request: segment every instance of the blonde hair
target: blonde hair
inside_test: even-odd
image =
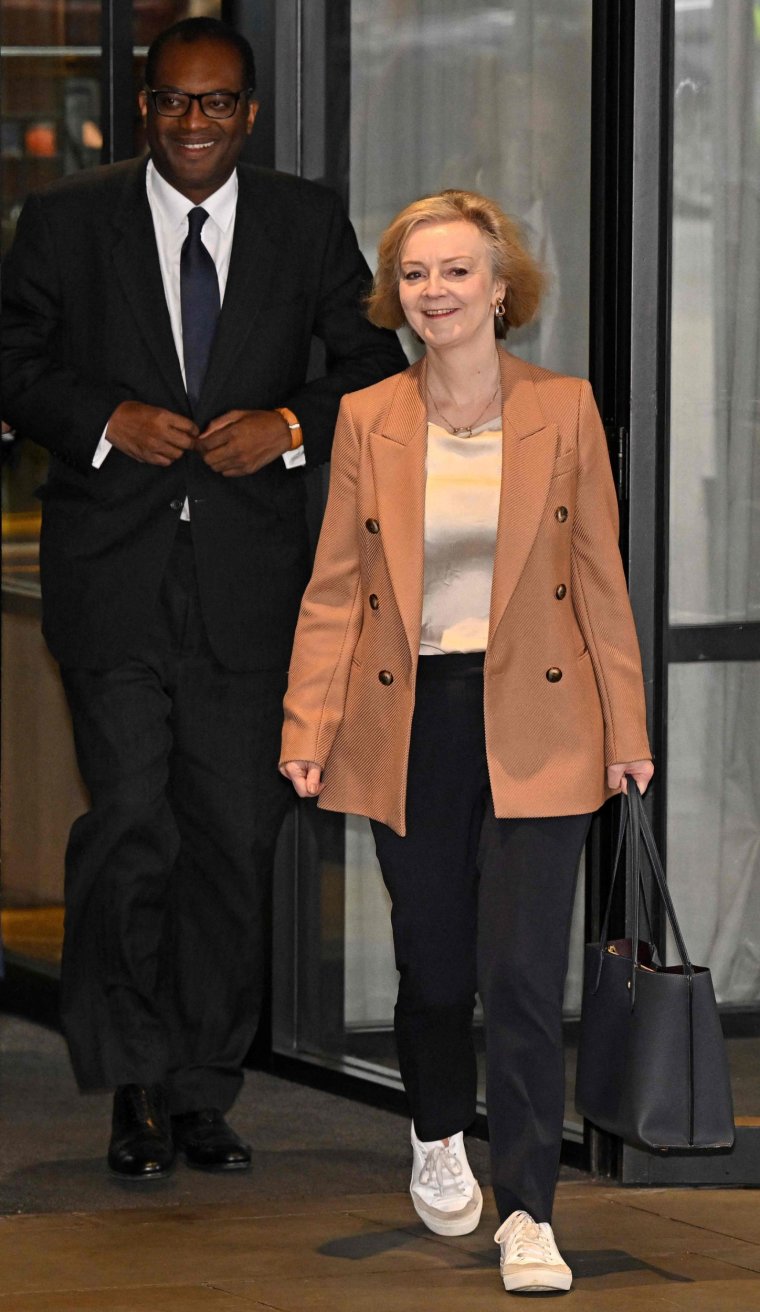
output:
[[[375,326],[393,329],[403,326],[405,319],[399,296],[400,262],[404,246],[413,229],[421,224],[465,221],[474,225],[480,232],[490,252],[494,277],[506,283],[504,316],[495,318],[495,336],[504,337],[509,328],[516,328],[530,321],[537,311],[545,286],[545,276],[525,245],[518,224],[504,212],[496,202],[477,193],[454,189],[447,189],[415,201],[403,209],[384,230],[378,245],[378,265],[371,290],[365,300],[367,316]]]

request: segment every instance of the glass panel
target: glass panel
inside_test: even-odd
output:
[[[100,7],[91,4],[10,0],[4,4],[3,20],[2,75],[4,98],[1,146],[2,250],[8,250],[25,195],[62,176],[99,163],[102,144],[101,123]],[[48,454],[29,443],[12,448],[3,477],[3,586],[25,591],[37,592],[37,543],[39,528],[39,506],[33,492],[45,475]]]
[[[697,4],[676,1],[671,402],[670,615],[673,625],[760,619],[760,306],[760,23],[754,0]]]
[[[718,1001],[725,1006],[757,1012],[760,1001],[760,663],[730,663],[672,664],[669,671],[668,821],[667,843],[668,878],[685,941],[693,960],[711,969]],[[760,1112],[760,1039],[756,1037],[732,1038],[729,1045],[735,1074],[736,1115],[747,1116]],[[668,945],[670,963],[678,960],[672,941]],[[747,1079],[748,1070],[754,1069],[754,1080]]]

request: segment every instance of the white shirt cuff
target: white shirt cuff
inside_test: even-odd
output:
[[[108,424],[104,429],[92,460],[92,466],[98,468],[102,465],[108,454],[112,448],[112,444],[107,440],[106,435]]]
[[[282,454],[282,458],[287,468],[292,469],[305,465],[305,453],[303,444],[294,450],[287,451]]]

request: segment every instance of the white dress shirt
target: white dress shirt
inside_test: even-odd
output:
[[[163,285],[169,314],[174,342],[183,377],[185,382],[180,286],[180,255],[188,230],[187,216],[195,204],[165,181],[149,159],[146,172],[146,188],[154,226]],[[224,184],[202,203],[209,216],[202,227],[201,240],[214,261],[219,284],[220,307],[224,300],[233,238],[238,192],[237,171],[233,172]],[[96,449],[92,464],[99,469],[112,447],[106,436],[107,426]],[[306,463],[302,446],[293,451],[286,451],[282,458],[289,469]],[[189,519],[189,508],[186,500],[180,518]]]

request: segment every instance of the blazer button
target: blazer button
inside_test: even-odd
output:
[[[365,526],[368,531],[373,534],[379,533],[380,529],[379,522],[375,519],[370,518],[365,522]]]
[[[555,599],[562,600],[566,596],[567,590],[566,585],[560,583],[555,590]]]
[[[562,679],[563,675],[562,671],[557,667],[550,667],[546,672],[546,679],[551,683],[557,683]]]
[[[376,611],[379,607],[380,604],[377,595],[373,593],[369,597],[369,604],[371,608]]]
[[[555,512],[555,517],[558,522],[563,523],[568,519],[568,509],[564,506],[559,506]]]
[[[380,682],[386,686],[390,686],[393,682],[393,676],[391,672],[387,670],[380,670],[378,677]]]
[[[180,499],[173,499],[170,504],[170,508],[175,511],[181,511],[184,502]]]

